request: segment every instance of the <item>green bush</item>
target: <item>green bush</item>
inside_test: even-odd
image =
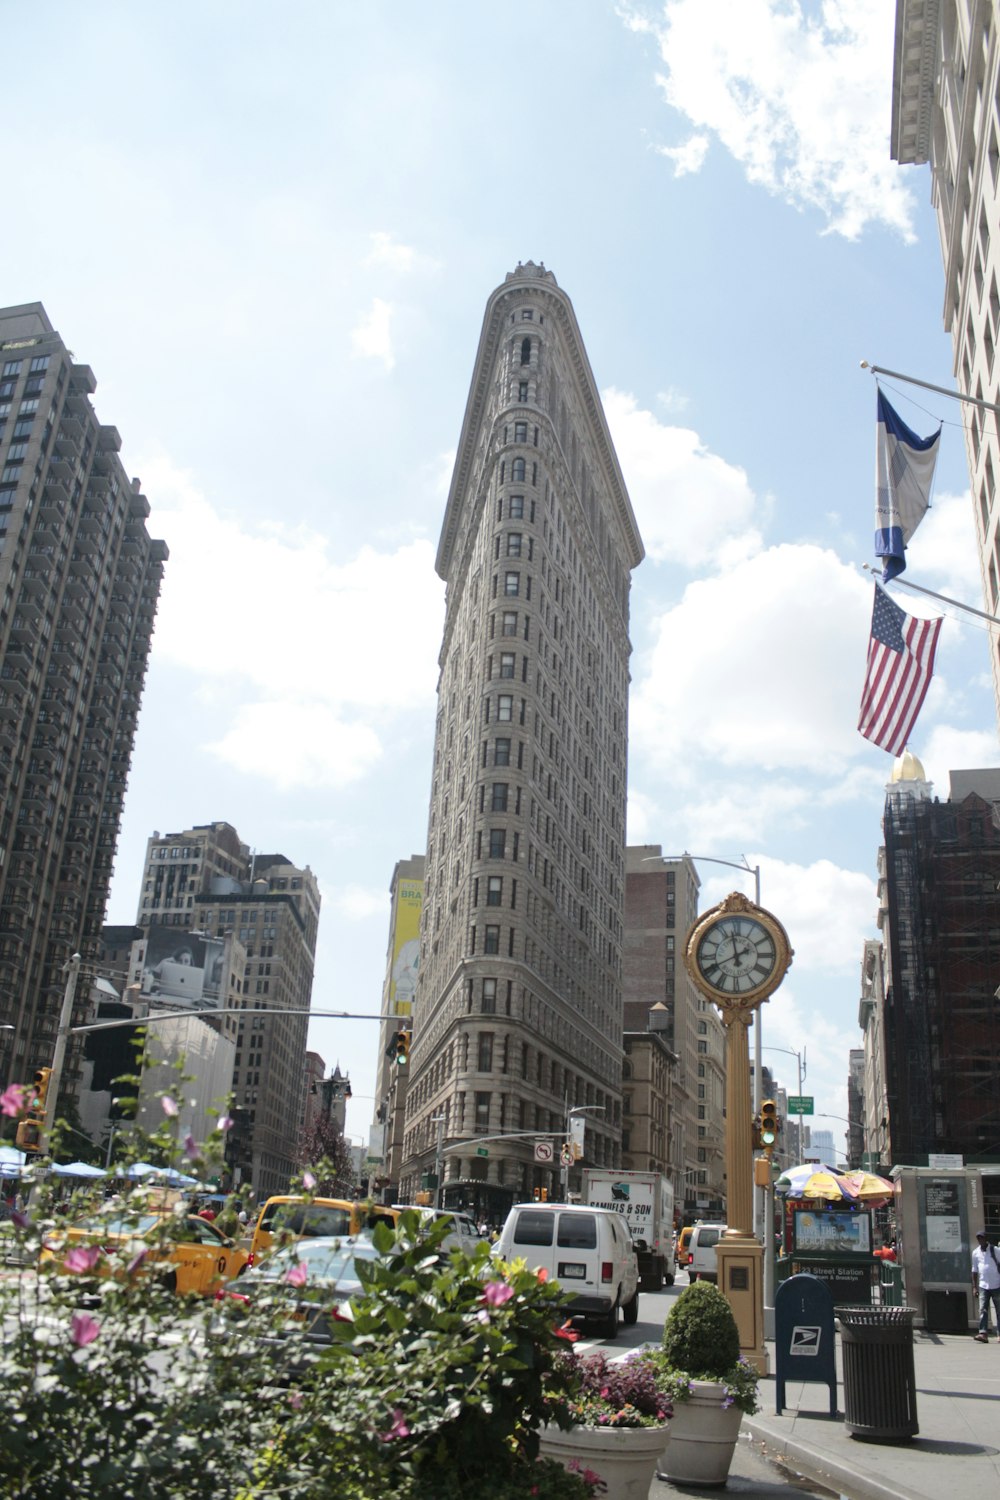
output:
[[[692,1284],[678,1296],[666,1321],[662,1338],[662,1347],[666,1360],[672,1368],[686,1371],[695,1379],[722,1380],[740,1358],[739,1332],[730,1305],[715,1285],[700,1280]]]

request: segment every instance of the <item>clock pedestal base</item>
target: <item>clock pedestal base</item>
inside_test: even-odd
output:
[[[732,1309],[739,1333],[741,1354],[763,1376],[768,1374],[768,1356],[764,1344],[762,1273],[762,1247],[753,1236],[729,1230],[719,1241],[716,1248],[719,1289],[723,1292]]]

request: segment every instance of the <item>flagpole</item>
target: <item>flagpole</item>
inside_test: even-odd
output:
[[[938,600],[963,611],[976,616],[1000,628],[1000,618],[982,611],[949,597],[913,583],[897,574],[891,581]],[[876,575],[876,581],[885,586],[878,569],[867,563],[862,565],[864,569]]]
[[[861,360],[860,367],[871,371],[873,375],[882,375],[916,385],[947,397],[991,411],[996,415],[1000,413],[1000,405],[928,382],[905,374],[870,364],[867,360]]]

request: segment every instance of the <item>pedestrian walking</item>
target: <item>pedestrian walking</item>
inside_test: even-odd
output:
[[[985,1343],[989,1342],[989,1309],[992,1301],[998,1336],[1000,1341],[1000,1264],[995,1247],[989,1241],[986,1230],[982,1229],[977,1234],[977,1246],[972,1255],[972,1275],[973,1287],[979,1298],[979,1329],[975,1337],[977,1341]]]

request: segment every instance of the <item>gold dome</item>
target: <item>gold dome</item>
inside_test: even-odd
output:
[[[893,784],[903,781],[927,781],[926,774],[921,761],[907,747],[903,752],[894,762],[890,780]]]

